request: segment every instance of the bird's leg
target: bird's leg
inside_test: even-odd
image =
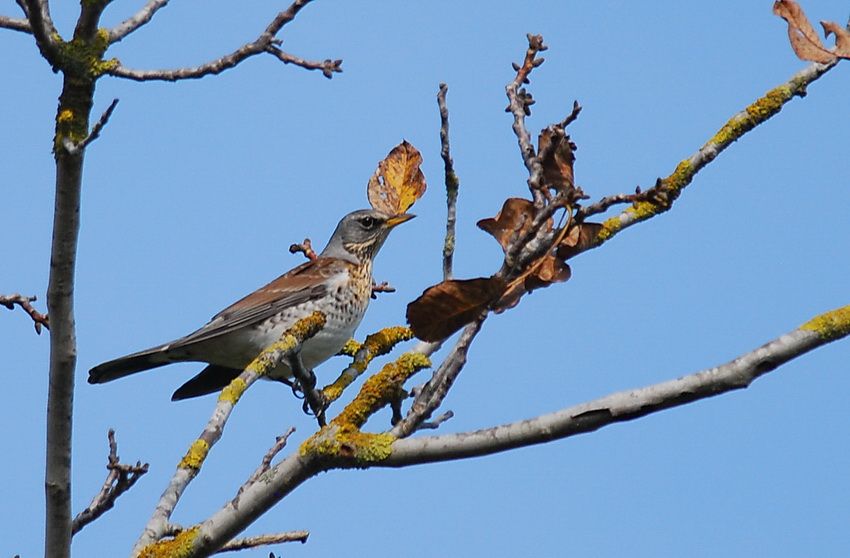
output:
[[[294,376],[293,390],[298,389],[303,393],[304,397],[303,409],[305,413],[315,416],[320,426],[325,426],[325,410],[329,403],[321,391],[316,389],[317,379],[313,371],[305,369],[299,353],[296,353],[288,359],[288,364]]]

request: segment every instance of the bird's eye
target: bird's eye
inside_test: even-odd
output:
[[[367,216],[368,217],[363,217],[360,221],[364,228],[369,229],[370,229],[374,228],[377,222],[375,218]]]

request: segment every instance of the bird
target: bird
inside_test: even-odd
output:
[[[299,354],[304,368],[309,371],[336,354],[352,336],[364,316],[371,297],[373,260],[394,227],[413,218],[408,212],[392,215],[373,209],[352,211],[341,219],[323,251],[315,258],[296,267],[224,309],[198,330],[176,340],[102,363],[89,370],[89,384],[101,384],[140,372],[178,362],[204,362],[209,365],[177,389],[172,396],[173,402],[220,391],[242,372],[247,365],[297,321],[318,310],[325,314],[326,322],[321,330],[302,344]],[[293,376],[286,363],[280,363],[266,377],[286,382]]]

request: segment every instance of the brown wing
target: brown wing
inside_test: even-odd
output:
[[[216,314],[210,322],[195,332],[170,344],[169,348],[175,348],[211,339],[231,332],[237,329],[261,322],[289,307],[322,297],[327,293],[326,281],[335,275],[346,271],[346,263],[337,259],[321,257],[315,260],[305,263],[293,269]]]

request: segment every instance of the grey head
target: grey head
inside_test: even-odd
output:
[[[363,209],[349,213],[341,219],[321,256],[339,258],[358,263],[373,259],[386,239],[390,231],[396,226],[413,218],[414,215],[406,213],[395,215],[390,215],[374,209]]]

